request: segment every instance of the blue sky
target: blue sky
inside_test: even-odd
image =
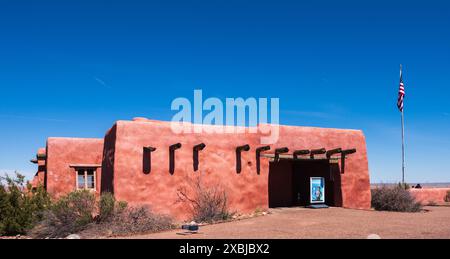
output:
[[[36,168],[29,161],[50,136],[102,137],[115,120],[140,116],[168,121],[174,113],[170,109],[171,101],[177,97],[192,97],[194,89],[203,89],[203,97],[280,97],[280,120],[282,124],[362,129],[366,136],[372,182],[392,182],[401,180],[400,114],[396,107],[398,84],[399,64],[403,62],[406,91],[405,104],[407,180],[411,182],[450,182],[450,170],[445,161],[450,158],[450,109],[448,105],[450,61],[450,3],[446,1],[234,1],[44,1],[0,0],[0,172],[18,170],[31,177]]]

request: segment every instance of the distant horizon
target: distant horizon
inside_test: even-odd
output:
[[[437,185],[442,186],[446,186],[450,187],[450,182],[406,182],[407,184],[411,184],[415,185],[419,184],[423,186]],[[395,185],[400,183],[398,182],[372,182],[369,184],[374,185],[384,185],[382,184],[391,185]]]

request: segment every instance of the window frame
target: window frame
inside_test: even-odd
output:
[[[76,187],[75,185],[76,190],[83,190],[96,191],[97,189],[97,168],[93,167],[89,168],[75,168]],[[88,185],[88,171],[91,170],[92,170],[93,174],[93,182],[94,186],[93,188],[89,188]],[[80,170],[81,171],[83,171],[84,184],[84,188],[80,188],[79,185],[79,181],[78,179]]]

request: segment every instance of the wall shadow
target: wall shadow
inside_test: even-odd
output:
[[[116,135],[117,127],[118,126],[114,125],[105,137],[104,142],[103,156],[102,163],[101,180],[101,184],[100,189],[101,193],[107,192],[114,193],[114,171],[115,151]]]

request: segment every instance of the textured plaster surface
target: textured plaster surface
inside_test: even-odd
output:
[[[75,169],[70,167],[71,164],[101,164],[102,160],[103,144],[103,139],[71,138],[49,138],[47,142],[47,162],[46,160],[47,173],[46,182],[47,190],[53,197],[57,198],[72,191],[76,190],[76,174]],[[97,183],[100,183],[101,179],[101,168],[98,168],[96,173]],[[99,192],[99,185],[101,184],[97,184],[97,192]]]
[[[199,176],[203,186],[213,186],[226,191],[230,210],[242,213],[252,212],[256,209],[268,209],[268,181],[269,167],[268,158],[261,158],[261,173],[257,175],[255,149],[260,146],[260,134],[246,133],[229,134],[225,133],[201,133],[173,134],[169,122],[152,121],[142,119],[135,121],[118,121],[110,133],[113,137],[107,135],[106,139],[116,143],[104,143],[111,148],[105,150],[105,156],[114,154],[109,161],[113,170],[112,185],[117,199],[127,201],[132,204],[147,204],[155,211],[172,215],[178,218],[185,218],[190,213],[188,204],[179,202],[177,193],[181,190],[193,196],[194,192],[192,186]],[[291,150],[322,148],[331,149],[339,147],[345,149],[356,148],[357,152],[347,157],[345,164],[345,169],[341,177],[342,186],[341,191],[343,207],[359,209],[369,209],[371,200],[366,147],[364,135],[358,130],[348,130],[284,126],[280,126],[280,136],[277,143],[271,146],[271,153],[275,148],[287,147]],[[143,173],[143,146],[151,146],[157,149],[151,153],[151,171],[148,175]],[[240,174],[236,174],[236,147],[247,144],[252,148],[248,152],[242,151],[242,170]],[[193,146],[200,143],[205,143],[206,147],[199,155],[199,171],[193,172]],[[169,146],[176,143],[181,143],[182,147],[175,151],[175,171],[172,176],[169,172]]]

